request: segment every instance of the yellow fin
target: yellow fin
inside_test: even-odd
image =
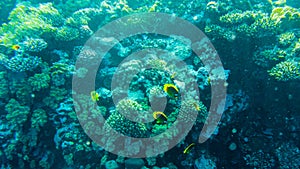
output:
[[[201,110],[199,105],[195,102],[193,104],[196,110],[199,111]]]
[[[184,154],[188,154],[195,145],[195,143],[191,143],[188,147],[185,148],[183,152]]]
[[[91,91],[91,93],[90,93],[92,101],[96,102],[100,100],[99,99],[100,95],[95,91]]]
[[[174,85],[172,84],[165,84],[163,88],[164,91],[171,97],[176,98],[179,92],[178,88]]]
[[[153,111],[153,117],[156,121],[157,120],[158,123],[162,123],[166,122],[168,118],[167,117],[164,113],[159,111],[155,111],[154,113]]]

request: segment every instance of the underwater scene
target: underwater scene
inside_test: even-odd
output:
[[[0,8],[0,169],[7,169],[204,169],[300,169],[300,0],[125,0],[1,0]]]

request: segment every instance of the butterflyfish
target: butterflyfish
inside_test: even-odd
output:
[[[153,111],[153,117],[156,121],[157,123],[161,124],[166,122],[167,121],[167,117],[164,113],[159,111],[155,111],[154,113]]]
[[[91,91],[90,95],[91,93],[91,97],[92,101],[96,102],[100,100],[99,99],[100,95],[95,91]]]
[[[13,45],[11,48],[16,51],[17,49],[18,51],[21,47],[18,45]]]
[[[177,98],[179,91],[178,89],[175,85],[171,84],[165,84],[163,87],[163,89],[169,96],[173,98]]]

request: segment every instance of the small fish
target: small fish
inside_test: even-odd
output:
[[[162,124],[167,122],[167,117],[164,113],[159,111],[155,111],[154,113],[153,111],[153,117],[156,121],[158,124]]]
[[[100,95],[95,91],[91,91],[91,93],[90,93],[92,101],[96,102],[100,100],[99,99]]]
[[[177,87],[175,85],[171,84],[165,84],[163,88],[163,89],[169,96],[173,98],[177,98],[179,91]]]
[[[201,110],[200,106],[195,102],[193,104],[196,110],[199,111]]]
[[[207,81],[208,85],[211,85],[211,80],[208,76]]]
[[[11,48],[16,51],[20,49],[21,47],[18,45],[13,45]]]
[[[184,149],[183,153],[186,154],[190,153],[190,152],[195,145],[195,143],[191,143],[189,146]]]
[[[174,79],[177,74],[176,72],[175,72],[171,74],[170,78],[173,79]]]

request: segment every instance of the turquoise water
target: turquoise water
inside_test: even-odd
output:
[[[41,1],[2,0],[0,4],[0,120],[0,168],[60,168],[147,169],[254,168],[299,168],[300,164],[299,136],[300,128],[300,97],[300,6],[297,0],[260,1],[256,0],[182,1],[141,1],[127,0],[112,1],[92,0]]]

